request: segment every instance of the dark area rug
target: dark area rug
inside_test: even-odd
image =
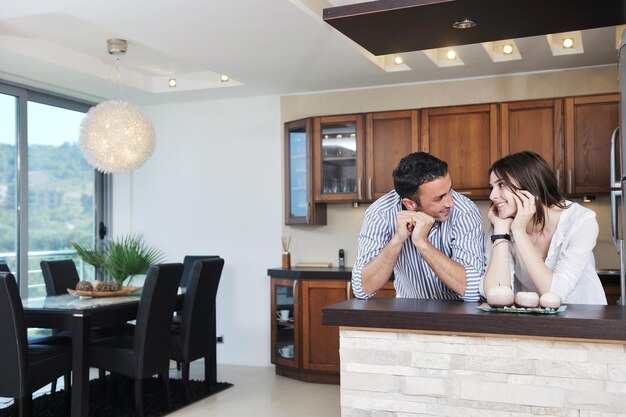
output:
[[[135,416],[134,391],[133,381],[122,377],[117,378],[117,388],[114,393],[111,388],[110,376],[106,376],[105,398],[102,398],[100,382],[96,379],[89,382],[90,400],[89,417],[127,417]],[[214,383],[211,391],[206,387],[203,381],[190,381],[190,401],[186,403],[183,385],[181,379],[170,379],[170,385],[172,408],[171,412],[233,386],[232,384],[224,382]],[[58,390],[54,395],[48,394],[37,397],[33,401],[33,417],[64,417],[69,416],[69,404],[66,400],[65,390]],[[150,417],[162,416],[167,414],[162,385],[160,379],[154,377],[143,381],[143,399],[144,417]],[[0,410],[0,417],[11,417],[15,416],[14,404],[6,408]]]

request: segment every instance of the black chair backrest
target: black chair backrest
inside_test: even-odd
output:
[[[0,369],[2,373],[0,380],[0,397],[19,398],[28,394],[26,377],[28,365],[28,346],[26,329],[23,312],[23,308],[15,278],[11,273],[0,272],[0,317],[3,317],[0,321]]]
[[[186,255],[183,260],[184,268],[180,286],[186,289],[194,265],[196,261],[206,259],[214,259],[220,257],[216,255]]]
[[[133,346],[137,360],[137,374],[146,377],[151,376],[168,368],[170,349],[170,341],[172,317],[176,301],[177,293],[184,266],[180,263],[153,265],[148,272],[144,283],[137,314]]]
[[[0,272],[11,272],[9,267],[7,263],[0,263]]]
[[[42,261],[40,263],[48,296],[67,294],[67,288],[74,289],[79,281],[80,280],[76,266],[73,260],[69,259],[64,260]]]
[[[180,333],[183,341],[183,348],[188,354],[191,361],[203,356],[207,353],[211,343],[210,338],[210,324],[214,318],[214,308],[216,295],[224,264],[224,259],[220,258],[197,260],[193,267],[184,298]]]

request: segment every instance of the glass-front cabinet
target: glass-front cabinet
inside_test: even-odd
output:
[[[297,366],[299,358],[298,328],[296,324],[298,323],[297,299],[296,294],[298,281],[291,279],[282,279],[272,278],[271,294],[272,336],[271,342],[272,356],[272,363],[282,365]]]
[[[302,224],[326,225],[326,204],[314,202],[312,164],[312,151],[313,147],[311,133],[312,119],[310,118],[285,123],[285,224],[289,225]]]
[[[315,189],[315,200],[332,202],[353,201],[358,201],[363,199],[362,191],[364,186],[362,182],[364,177],[363,132],[363,115],[343,115],[314,118],[314,134]]]

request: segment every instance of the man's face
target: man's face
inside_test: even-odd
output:
[[[450,209],[454,207],[452,195],[452,182],[448,173],[446,176],[438,178],[430,182],[424,183],[419,187],[416,200],[413,205],[409,205],[405,204],[409,210],[420,211],[433,217],[436,221],[443,222],[449,219],[450,213]]]

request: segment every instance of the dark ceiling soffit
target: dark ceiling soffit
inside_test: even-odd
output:
[[[370,2],[327,8],[323,10],[323,20],[375,55],[382,55],[517,38],[620,25],[626,23],[626,0],[604,0],[600,1],[584,0],[379,0]],[[477,27],[462,30],[453,28],[451,24],[467,18],[476,21]]]

